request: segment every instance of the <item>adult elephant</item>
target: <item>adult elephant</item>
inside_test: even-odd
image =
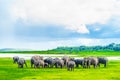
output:
[[[97,67],[98,63],[98,58],[96,57],[87,57],[89,58],[84,58],[83,65],[84,68],[90,68],[90,65],[93,65],[95,69]]]
[[[56,61],[57,60],[50,57],[49,57],[45,59],[44,58],[44,62],[48,64],[48,67],[52,67],[51,68],[55,65]]]
[[[98,58],[96,57],[91,57],[87,58],[90,60],[90,65],[93,65],[95,69],[97,67],[98,63]],[[90,67],[90,66],[89,65],[89,67]]]
[[[90,64],[91,64],[90,60],[88,58],[84,58],[82,64],[83,68],[90,68]]]
[[[98,57],[98,65],[100,68],[100,64],[104,64],[104,66],[105,68],[108,62],[108,59],[104,57]]]
[[[42,60],[35,60],[34,63],[34,68],[40,68],[41,65],[43,69],[44,67],[44,61]]]
[[[67,66],[67,70],[72,71],[74,71],[75,62],[71,60],[69,62],[68,60]]]
[[[18,63],[19,57],[18,56],[14,56],[13,59],[13,63]]]
[[[56,68],[60,67],[63,68],[64,66],[64,61],[61,59],[55,59],[55,66]]]
[[[43,57],[41,56],[32,56],[31,59],[31,69],[33,66],[33,64],[35,68],[35,61],[36,63],[40,61],[38,60],[43,60]]]
[[[79,65],[83,66],[83,59],[75,59],[74,61],[76,65],[77,69],[79,66]]]
[[[64,66],[65,64],[67,68],[67,64],[70,59],[70,57],[68,56],[63,56],[62,59],[64,62]]]
[[[24,63],[27,68],[27,64],[25,60],[26,59],[21,58],[18,60],[18,68],[23,68],[24,67]]]

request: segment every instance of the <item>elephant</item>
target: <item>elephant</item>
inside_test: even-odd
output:
[[[79,66],[79,65],[83,66],[83,59],[75,59],[74,61],[76,65],[77,69]]]
[[[87,57],[89,58],[84,58],[83,63],[83,68],[90,68],[90,65],[93,65],[95,69],[97,67],[98,63],[98,58],[96,57]]]
[[[70,71],[74,71],[75,62],[71,60],[69,62],[68,60],[67,66],[67,70]]]
[[[24,63],[27,68],[27,64],[25,60],[26,59],[21,58],[18,60],[18,68],[23,68],[24,67]]]
[[[35,60],[34,63],[34,68],[40,68],[41,65],[43,69],[44,67],[44,61],[42,60]]]
[[[48,63],[48,67],[52,67],[51,68],[55,65],[57,58],[55,59],[51,59],[53,58],[49,57],[43,60],[45,61],[43,62]]]
[[[55,59],[55,67],[58,68],[60,66],[62,69],[64,66],[64,61],[61,59]]]
[[[104,67],[106,67],[108,60],[107,58],[103,57],[98,57],[98,65],[100,68],[100,64],[104,64]]]
[[[96,68],[98,64],[98,58],[96,57],[90,57],[89,56],[90,64],[94,66],[94,68]]]
[[[63,56],[62,59],[64,62],[64,64],[67,68],[67,64],[70,59],[70,57],[68,56]]]
[[[17,63],[19,59],[19,57],[18,56],[14,56],[13,59],[13,63]]]
[[[88,58],[84,58],[82,64],[83,68],[88,68],[89,67],[90,69],[90,60]]]
[[[45,59],[44,58],[44,62],[48,64],[48,67],[51,67],[52,62],[52,58],[50,57],[49,57]]]
[[[31,59],[31,68],[32,68],[35,61],[36,61],[36,63],[40,61],[38,60],[43,60],[43,57],[41,56],[32,56]]]

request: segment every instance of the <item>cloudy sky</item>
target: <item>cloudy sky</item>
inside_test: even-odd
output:
[[[120,0],[0,0],[0,48],[13,48],[30,49],[43,50],[55,48],[59,46],[71,46],[90,45],[105,45],[113,42],[116,43],[120,43]]]

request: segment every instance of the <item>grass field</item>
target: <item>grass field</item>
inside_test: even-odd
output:
[[[75,70],[73,71],[67,71],[67,69],[66,68],[62,69],[58,68],[60,69],[52,68],[38,69],[30,68],[30,61],[27,61],[28,67],[28,68],[19,69],[17,66],[17,64],[13,64],[12,58],[0,58],[0,80],[120,80],[120,61],[109,61],[108,66],[107,68],[104,68],[103,65],[99,68],[94,69],[91,65],[91,69],[84,69],[80,67],[79,68],[75,68]]]

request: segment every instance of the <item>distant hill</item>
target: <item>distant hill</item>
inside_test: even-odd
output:
[[[8,48],[2,48],[1,50],[0,48],[0,52],[4,52],[17,51],[33,51],[29,49],[20,49]]]

